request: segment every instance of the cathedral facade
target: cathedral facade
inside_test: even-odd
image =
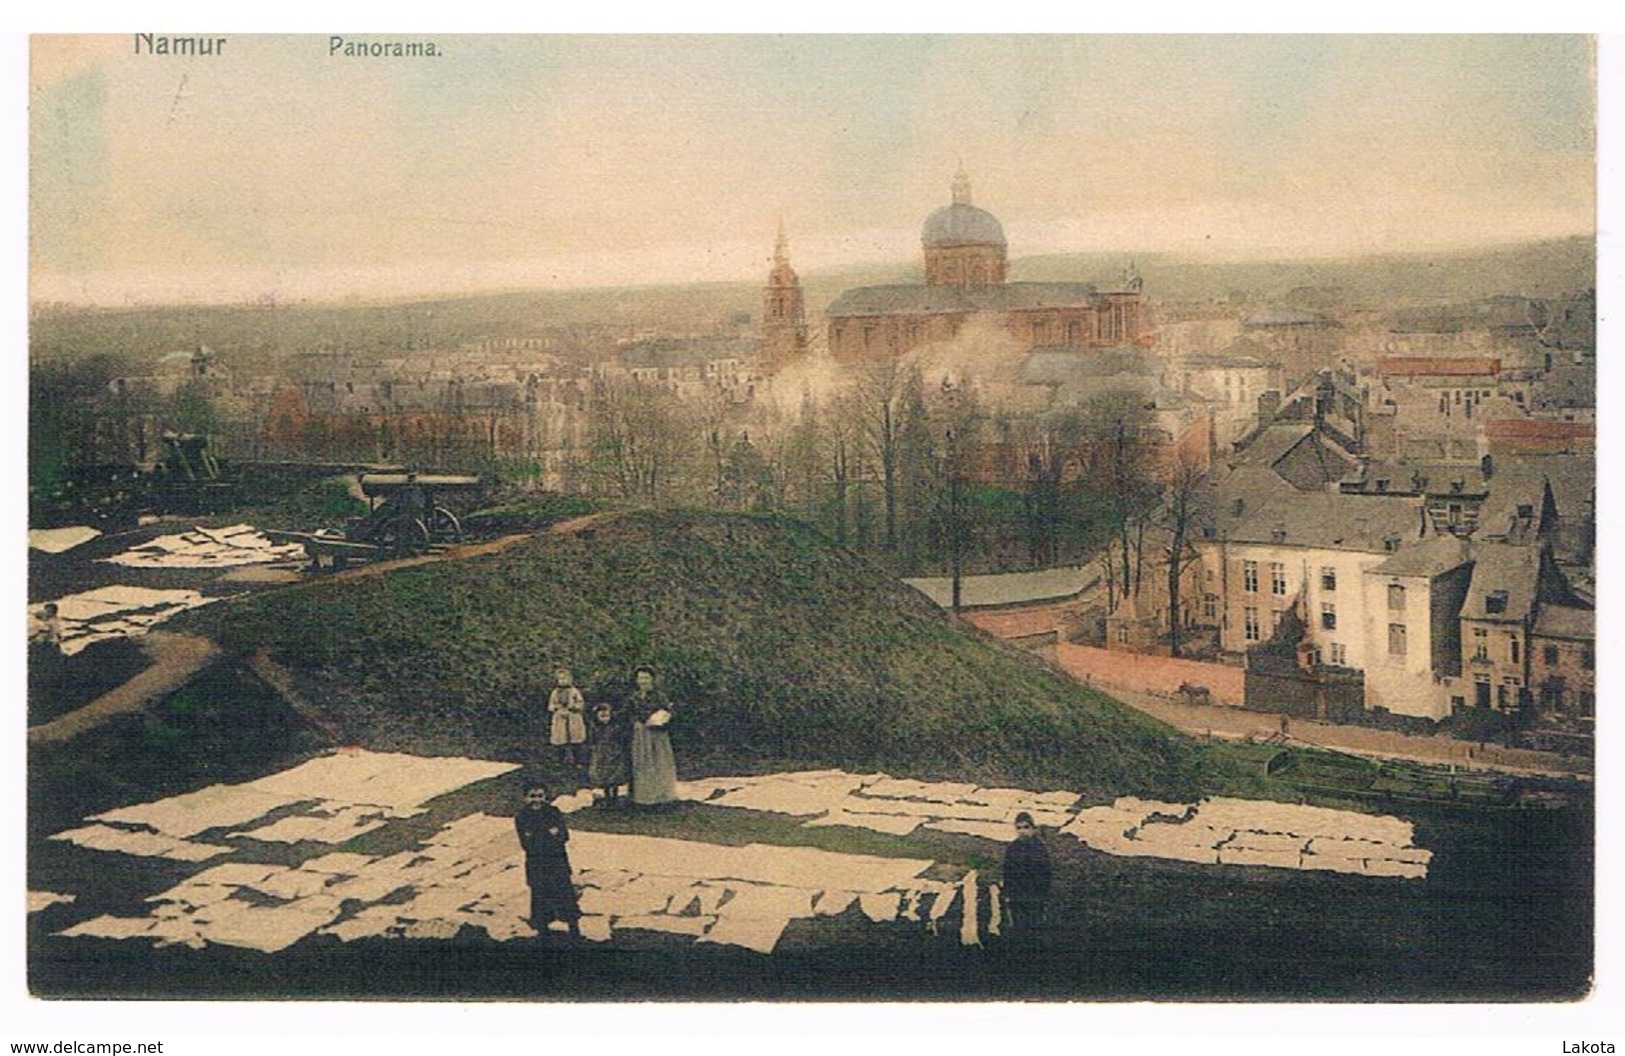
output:
[[[1060,282],[1007,282],[1007,244],[1001,223],[992,213],[972,205],[969,178],[960,170],[953,183],[951,203],[929,214],[922,229],[925,283],[873,286],[844,291],[827,309],[829,349],[836,361],[855,362],[897,357],[927,343],[953,341],[973,319],[990,319],[1026,350],[1045,348],[1088,349],[1140,345],[1147,339],[1148,321],[1137,282],[1130,289],[1102,292],[1092,284]]]

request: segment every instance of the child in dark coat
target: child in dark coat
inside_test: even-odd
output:
[[[620,806],[620,790],[630,779],[630,731],[623,717],[624,711],[619,711],[606,701],[593,707],[588,722],[588,738],[589,748],[588,779],[591,786],[602,790],[604,804],[614,807]]]
[[[1008,933],[1013,941],[1031,941],[1044,921],[1046,904],[1051,892],[1051,865],[1048,852],[1041,840],[1031,814],[1024,811],[1017,814],[1015,819],[1016,837],[1006,848],[1003,865],[1003,894]]]
[[[526,881],[530,889],[530,922],[539,934],[546,932],[552,921],[565,921],[572,937],[579,938],[579,909],[566,846],[570,836],[563,812],[549,802],[548,790],[539,783],[532,782],[526,786],[523,806],[515,816],[517,835],[525,854]]]

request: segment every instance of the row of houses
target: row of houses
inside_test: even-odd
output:
[[[1466,464],[1386,462],[1352,453],[1316,423],[1280,422],[1260,431],[1247,448],[1214,467],[1189,534],[1187,564],[1179,579],[1183,637],[1247,665],[1248,704],[1266,709],[1336,718],[1360,711],[1437,721],[1476,707],[1587,730],[1594,716],[1594,462],[1589,455],[1521,455]],[[1108,647],[1157,651],[1167,646],[1168,590],[1161,576],[1107,618]]]

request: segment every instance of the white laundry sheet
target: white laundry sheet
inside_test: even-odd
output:
[[[63,553],[102,535],[99,530],[86,526],[72,526],[52,529],[30,529],[28,535],[30,548],[53,554]]]
[[[1243,847],[1233,847],[1228,845],[1218,849],[1218,860],[1221,865],[1248,865],[1295,869],[1305,868],[1301,853],[1297,851],[1275,851],[1251,849]]]
[[[789,919],[756,917],[740,918],[730,916],[719,918],[707,933],[698,938],[697,942],[728,944],[742,947],[764,954],[769,954],[775,949],[789,923]]]
[[[1061,831],[1094,849],[1115,855],[1157,857],[1211,864],[1254,865],[1423,879],[1432,852],[1410,846],[1413,824],[1397,818],[1295,804],[1224,798],[1206,799],[1197,804],[1177,804],[1122,797],[1111,806],[1082,809]],[[1152,817],[1188,819],[1180,822],[1145,820]]]
[[[75,895],[46,891],[27,891],[27,913],[34,913],[42,911],[53,905],[72,903],[77,899]]]
[[[620,869],[638,873],[700,879],[729,879],[817,890],[829,888],[874,892],[907,888],[933,863],[927,859],[892,858],[840,853],[805,847],[786,847],[758,844],[735,847],[656,837],[577,831],[571,835],[570,848],[572,864],[579,869]]]
[[[146,826],[171,836],[187,838],[211,829],[244,826],[259,820],[276,811],[315,797],[301,797],[264,791],[248,785],[212,785],[195,791],[160,800],[116,809],[92,816],[91,820]]]
[[[1413,824],[1398,818],[1304,805],[1217,797],[1201,801],[1200,809],[1204,822],[1215,825],[1229,825],[1238,829],[1369,840],[1399,846],[1410,845],[1414,831]]]
[[[392,819],[385,808],[350,805],[317,808],[315,813],[285,817],[265,827],[229,834],[267,842],[294,843],[307,841],[340,844],[367,832],[383,827]]]
[[[873,922],[884,922],[896,920],[900,913],[902,896],[895,892],[864,892],[859,894],[860,907],[865,915]]]
[[[145,857],[160,857],[179,861],[200,862],[220,855],[232,853],[233,848],[192,842],[162,833],[140,831],[101,825],[90,825],[52,835],[50,839],[68,842],[87,849],[116,852]]]
[[[1008,841],[1014,838],[1013,827],[1001,821],[971,821],[955,819],[942,819],[926,822],[925,828],[944,832],[976,836],[997,841]]]
[[[348,804],[362,804],[392,808],[397,816],[417,811],[423,804],[450,791],[518,769],[517,764],[486,761],[455,757],[430,757],[396,753],[378,753],[355,749],[345,749],[249,783],[248,787],[267,792]]]
[[[919,827],[922,818],[889,814],[865,813],[850,813],[843,810],[836,810],[822,817],[814,818],[803,823],[804,827],[842,826],[867,829],[887,834],[900,836],[909,835]]]
[[[1296,856],[1304,852],[1306,847],[1312,841],[1304,836],[1278,833],[1262,833],[1246,831],[1236,831],[1220,848],[1226,853],[1237,850],[1244,850],[1275,853]]]
[[[153,626],[184,610],[206,604],[213,600],[194,590],[165,590],[119,585],[105,587],[57,599],[58,610],[63,629],[62,652],[69,655],[77,654],[95,641],[143,634]]]
[[[130,567],[151,568],[198,568],[225,567],[303,559],[305,550],[301,544],[277,544],[251,525],[244,524],[218,529],[196,527],[188,532],[156,537],[148,542],[105,559],[109,563]]]
[[[848,790],[842,783],[807,784],[793,781],[776,781],[759,783],[740,788],[708,801],[710,805],[742,808],[803,817],[821,814],[829,810],[846,797]]]

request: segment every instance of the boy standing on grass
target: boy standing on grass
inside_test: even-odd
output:
[[[530,923],[541,936],[553,921],[565,921],[572,938],[579,939],[579,909],[566,846],[569,836],[564,814],[550,802],[547,788],[541,782],[531,781],[525,787],[523,805],[515,817],[518,838],[525,854],[525,873],[530,892]]]
[[[1045,909],[1051,890],[1051,865],[1048,852],[1041,840],[1032,815],[1022,810],[1015,818],[1016,839],[1007,846],[1003,864],[1003,886],[1005,926],[1012,941],[1025,942],[1033,940],[1044,919]]]

